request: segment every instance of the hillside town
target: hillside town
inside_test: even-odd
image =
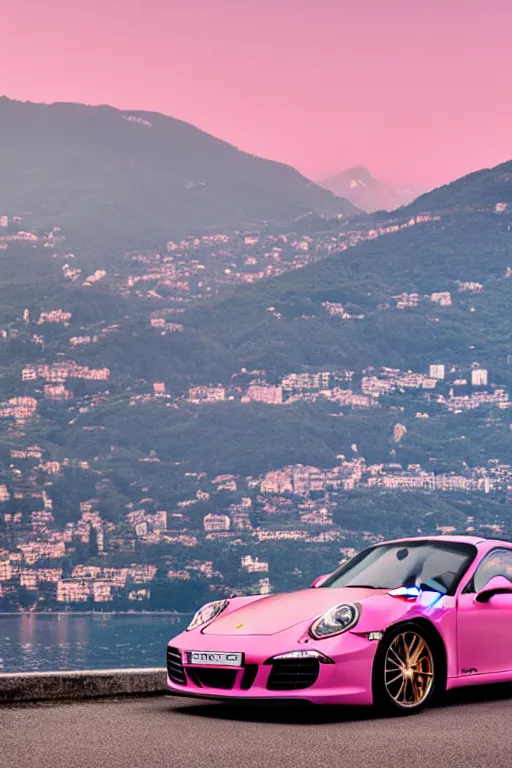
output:
[[[150,605],[152,584],[156,578],[176,584],[200,578],[214,594],[234,594],[240,586],[201,553],[213,541],[230,551],[234,573],[245,574],[246,589],[264,594],[273,589],[273,572],[263,554],[268,543],[293,542],[298,546],[333,544],[341,558],[367,542],[379,540],[379,534],[344,527],[334,512],[340,493],[346,500],[352,494],[408,493],[417,492],[499,500],[512,504],[512,464],[497,460],[456,471],[437,471],[432,467],[394,462],[371,464],[353,444],[350,456],[339,455],[337,466],[325,467],[299,465],[278,467],[259,476],[219,475],[211,478],[204,473],[186,473],[195,493],[168,509],[156,509],[148,487],[146,497],[128,505],[118,524],[103,518],[96,499],[82,499],[75,520],[60,527],[55,520],[52,490],[55,481],[71,472],[97,473],[90,461],[55,460],[37,443],[10,450],[9,478],[0,486],[0,515],[3,546],[0,550],[0,597],[6,606],[54,610],[74,606],[131,605],[135,608]],[[299,400],[311,405],[321,399],[340,406],[338,414],[371,409],[391,409],[396,417],[390,440],[397,447],[407,436],[406,417],[425,420],[445,412],[450,419],[477,408],[505,412],[512,406],[506,390],[490,383],[489,372],[476,363],[468,370],[435,362],[426,373],[394,370],[334,371],[288,374],[277,386],[266,383],[264,371],[243,371],[233,377],[232,386],[192,386],[184,397],[166,393],[165,382],[154,382],[152,393],[129,398],[130,407],[145,407],[164,402],[175,407],[215,408],[220,402],[258,403],[273,408],[286,408]],[[35,385],[34,397],[14,398],[2,406],[0,416],[18,430],[37,416],[38,396],[61,404],[73,415],[97,407],[108,394],[74,400],[67,396],[66,381],[76,378],[108,383],[110,371],[90,369],[65,360],[54,366],[26,366],[21,373],[21,382]],[[464,531],[506,535],[508,512],[500,522],[484,523],[467,514]],[[223,497],[238,494],[240,500],[199,516],[189,514],[214,497]],[[150,552],[167,543],[177,554],[158,556],[152,563]],[[446,533],[457,529],[441,518],[436,521],[436,531]],[[154,450],[138,462],[161,463]],[[123,567],[112,565],[122,552]],[[16,511],[18,504],[32,511]]]
[[[155,302],[164,298],[172,305],[166,308],[166,315],[179,314],[193,299],[213,297],[223,286],[249,284],[301,268],[333,254],[340,253],[363,242],[440,220],[438,215],[423,214],[404,220],[383,223],[369,228],[366,221],[341,223],[335,228],[326,224],[326,232],[313,235],[284,232],[242,233],[217,233],[167,242],[161,251],[126,252],[124,264],[117,265],[114,272],[98,269],[88,274],[82,267],[76,265],[77,256],[62,249],[65,239],[58,226],[48,233],[35,233],[22,230],[23,217],[0,216],[0,248],[6,251],[18,242],[29,243],[51,249],[60,247],[59,258],[63,277],[72,283],[87,287],[100,283],[123,296],[130,296]],[[42,313],[37,323],[68,323],[70,314],[57,309]],[[175,332],[181,330],[178,323],[172,323],[172,329],[153,322],[153,327]],[[78,343],[93,343],[94,339],[89,339]]]
[[[18,344],[24,353],[7,367],[10,382],[0,403],[0,426],[4,439],[0,495],[0,611],[116,610],[190,610],[199,598],[246,593],[266,594],[274,590],[304,585],[325,559],[331,567],[388,533],[398,533],[406,522],[410,534],[463,532],[494,536],[511,536],[512,465],[496,441],[471,464],[434,446],[436,433],[450,436],[468,428],[475,443],[489,443],[488,434],[510,433],[510,391],[500,372],[488,367],[485,354],[475,351],[471,362],[437,354],[424,369],[409,370],[380,365],[362,368],[303,366],[278,377],[264,369],[241,368],[223,381],[198,382],[191,371],[186,386],[174,387],[168,381],[118,375],[105,354],[87,358],[90,348],[105,349],[120,332],[123,322],[77,320],[74,305],[28,306],[1,322],[0,352]],[[371,239],[441,220],[427,214],[368,230],[355,229],[320,235],[256,234],[210,235],[166,244],[165,253],[127,253],[114,269],[83,270],[58,228],[44,235],[23,230],[23,218],[0,217],[0,246],[6,259],[14,243],[51,257],[53,274],[67,287],[138,302],[144,327],[157,336],[185,333],[187,307],[237,283],[250,283],[297,269]],[[227,425],[231,414],[271,413],[280,418],[296,408],[322,414],[335,432],[347,424],[353,439],[331,464],[281,463],[247,472],[199,470],[185,460],[171,460],[157,444],[130,454],[107,421],[110,413],[129,413],[150,423],[164,410],[189,419],[208,418],[220,410]],[[377,306],[377,313],[431,312],[478,311],[471,303],[487,293],[489,281],[470,279],[461,271],[454,291],[398,292]],[[319,300],[315,310],[337,323],[364,322],[372,311],[353,313],[341,301]],[[375,524],[364,511],[380,504],[403,511],[401,521]],[[439,499],[435,519],[426,507],[411,517],[410,504],[432,504]],[[512,279],[511,265],[493,277],[493,285]],[[271,304],[265,311],[278,321],[287,322],[280,308]],[[367,451],[377,439],[383,443],[378,462]],[[432,441],[432,450],[418,446],[416,432]],[[493,212],[501,216],[508,208],[502,203]],[[176,492],[163,479],[171,473]]]

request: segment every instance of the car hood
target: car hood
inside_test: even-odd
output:
[[[363,588],[310,588],[304,590],[270,596],[253,601],[219,616],[215,621],[203,630],[204,634],[219,635],[271,635],[303,622],[311,622],[330,608],[338,604],[348,602],[352,603],[387,594],[388,590],[379,590]]]

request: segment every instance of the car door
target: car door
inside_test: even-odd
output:
[[[505,576],[512,583],[512,549],[504,548],[496,548],[487,554],[477,568],[472,578],[463,590],[458,600],[457,614],[458,674],[463,676],[489,674],[512,671],[512,594],[497,594],[487,602],[482,603],[475,600],[477,593],[485,587],[493,576]]]

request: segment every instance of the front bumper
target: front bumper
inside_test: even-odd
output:
[[[200,698],[219,699],[301,701],[324,704],[372,705],[372,671],[374,658],[378,643],[351,632],[335,637],[318,641],[307,638],[298,639],[297,627],[272,635],[241,636],[204,634],[199,630],[181,633],[169,643],[171,661],[168,670],[167,686],[170,693]],[[235,668],[215,666],[202,667],[188,664],[189,651],[243,653],[243,666]],[[278,655],[296,650],[317,650],[331,659],[333,663],[317,663],[316,671],[313,664],[293,664],[277,669],[269,660]]]

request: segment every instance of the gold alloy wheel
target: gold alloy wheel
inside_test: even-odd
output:
[[[399,706],[403,708],[413,708],[419,706],[428,696],[432,688],[434,677],[434,665],[432,653],[426,641],[423,637],[412,630],[408,630],[396,636],[389,645],[386,653],[384,669],[384,679],[386,690],[391,699]]]

